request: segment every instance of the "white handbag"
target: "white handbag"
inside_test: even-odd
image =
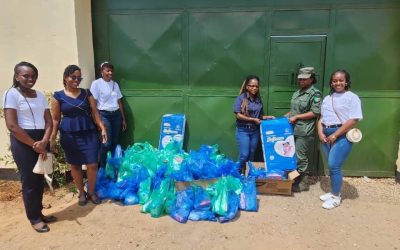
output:
[[[48,152],[47,155],[47,159],[45,160],[41,159],[43,158],[39,156],[38,160],[35,165],[33,169],[33,173],[39,174],[43,174],[49,187],[52,192],[53,190],[53,188],[51,184],[52,182],[52,178],[48,175],[54,172],[53,171],[54,156],[53,154]]]
[[[351,129],[346,133],[346,137],[349,141],[353,143],[357,143],[361,141],[362,137],[362,133],[360,129],[357,128],[353,128]]]

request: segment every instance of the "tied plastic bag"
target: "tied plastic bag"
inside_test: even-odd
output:
[[[247,164],[249,168],[248,176],[252,176],[258,178],[266,178],[266,171],[263,167],[263,169],[259,169],[255,167],[253,163],[250,161],[249,160]]]
[[[215,215],[212,211],[208,210],[192,210],[189,215],[188,219],[194,221],[215,221],[217,220]]]
[[[229,221],[235,218],[238,212],[239,204],[239,198],[237,194],[235,192],[231,191],[228,194],[228,209],[226,215],[225,215],[218,217],[218,221],[221,223],[224,223]]]
[[[239,195],[242,189],[242,185],[240,179],[230,176],[225,177],[221,177],[216,183],[211,185],[207,188],[207,192],[212,196],[212,211],[217,214],[223,216],[227,215],[228,207],[228,193],[231,191]]]
[[[258,211],[257,194],[256,185],[255,181],[255,177],[248,177],[242,179],[243,188],[240,194],[240,198],[239,207],[241,210],[250,211]]]
[[[146,213],[150,212],[151,216],[155,218],[158,217],[162,216],[164,214],[165,204],[166,199],[170,188],[173,183],[169,178],[163,179],[158,189],[154,189],[149,199],[148,200],[143,206],[141,211]]]
[[[181,223],[186,223],[188,219],[190,213],[193,208],[194,192],[192,187],[188,187],[188,188],[181,191],[177,193],[176,198],[176,202],[174,206],[175,207],[170,208],[170,212],[169,213],[170,217],[177,221]]]
[[[151,178],[147,178],[146,180],[142,181],[139,185],[138,195],[139,197],[139,204],[145,204],[148,200],[151,194]]]
[[[205,192],[205,191],[202,187],[198,186],[194,186],[194,202],[193,206],[195,210],[211,210],[211,198],[209,194]]]

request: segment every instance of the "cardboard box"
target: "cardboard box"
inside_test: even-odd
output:
[[[218,181],[218,178],[215,178],[211,179],[207,179],[188,181],[175,181],[175,189],[176,191],[180,191],[185,189],[191,185],[195,185],[203,187],[205,189],[211,184],[213,184]]]
[[[295,178],[299,176],[299,173],[295,170],[290,172],[289,172],[286,180],[263,179],[256,179],[256,183],[257,193],[260,194],[269,194],[288,195],[292,195],[292,185]],[[265,163],[263,162],[253,162],[253,165],[257,168],[265,168]],[[249,168],[247,164],[246,165],[246,176],[247,176]]]

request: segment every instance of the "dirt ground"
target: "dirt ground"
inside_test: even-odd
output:
[[[107,201],[100,205],[89,204],[84,207],[78,207],[77,198],[68,188],[59,189],[52,195],[46,192],[44,213],[58,216],[58,222],[50,225],[51,231],[45,234],[38,234],[30,226],[25,216],[20,191],[20,185],[15,175],[0,168],[0,249],[177,249],[400,249],[400,185],[393,179],[346,178],[344,183],[343,202],[341,206],[331,211],[324,210],[318,197],[327,190],[329,181],[327,177],[314,177],[310,191],[288,196],[259,196],[259,212],[241,212],[234,221],[224,224],[216,222],[189,222],[181,224],[166,216],[159,218],[151,218],[149,214],[141,214],[139,206],[124,206],[116,202]]]

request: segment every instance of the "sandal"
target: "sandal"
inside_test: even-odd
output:
[[[32,225],[32,227],[36,232],[41,233],[49,232],[50,230],[50,229],[47,224],[46,224],[42,221],[38,223]]]
[[[57,217],[53,216],[49,215],[51,216],[44,216],[43,214],[42,219],[42,221],[45,223],[51,223],[57,221]]]
[[[88,200],[90,200],[93,204],[98,205],[96,204],[101,204],[101,200],[95,193],[93,194],[89,194],[88,192],[87,196]]]
[[[87,203],[87,195],[85,191],[84,193],[83,193],[79,195],[79,199],[78,202],[79,206],[85,206]]]

